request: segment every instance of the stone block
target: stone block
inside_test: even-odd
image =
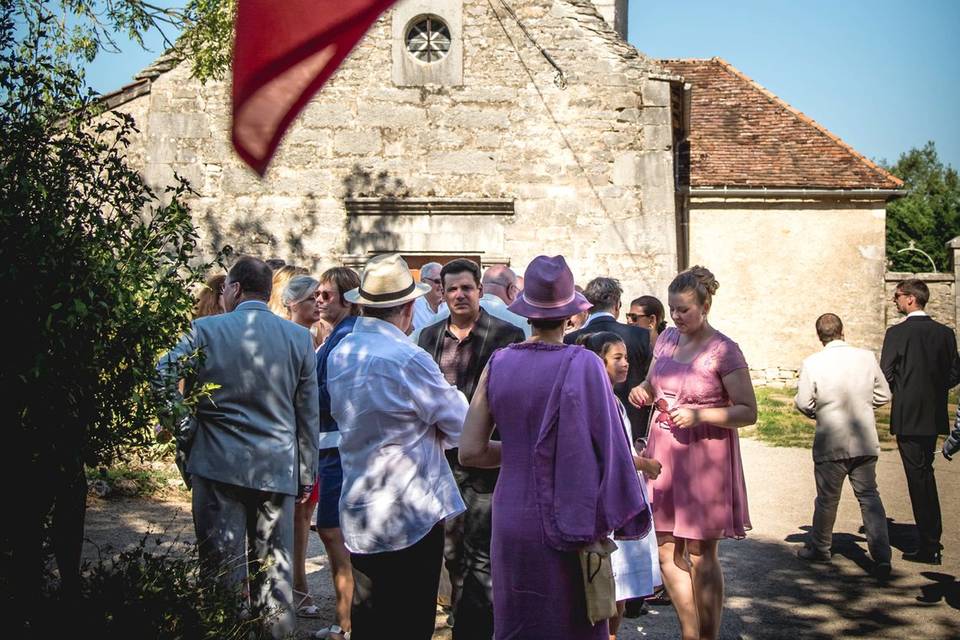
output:
[[[640,184],[644,184],[644,187],[654,186],[673,185],[672,160],[672,154],[664,152],[646,152],[638,154],[638,167]]]
[[[341,130],[336,132],[334,136],[333,149],[335,155],[343,156],[352,155],[369,155],[379,153],[382,146],[381,132],[376,129],[363,129],[361,130]]]
[[[432,119],[452,127],[505,129],[510,127],[509,113],[507,111],[487,108],[475,108],[461,106],[431,111]]]
[[[148,118],[148,127],[150,132],[161,132],[165,135],[174,138],[205,138],[211,136],[211,127],[208,117],[203,113],[195,113],[151,112]]]
[[[373,127],[397,128],[423,126],[428,122],[427,111],[422,107],[410,105],[397,105],[377,102],[375,103],[361,103],[358,109],[356,121],[361,124]],[[338,121],[341,126],[349,122],[349,118],[341,114]]]
[[[663,125],[649,125],[643,127],[642,134],[642,146],[644,150],[660,151],[672,149],[673,143],[672,127]]]
[[[649,106],[670,107],[670,85],[668,82],[650,79],[646,79],[641,82],[641,96],[643,106]]]
[[[431,172],[442,173],[467,174],[494,174],[498,170],[493,154],[485,152],[465,150],[436,153],[427,158],[427,170]]]
[[[669,108],[643,105],[641,115],[641,123],[645,125],[662,125],[671,126],[671,113]]]
[[[618,153],[614,159],[612,174],[612,181],[614,185],[632,187],[640,185],[640,162],[638,154],[634,152]]]

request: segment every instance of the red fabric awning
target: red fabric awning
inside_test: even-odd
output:
[[[232,98],[233,102],[232,140],[237,153],[255,171],[262,176],[287,128],[309,100],[331,76],[373,23],[396,0],[238,0],[235,33]]]

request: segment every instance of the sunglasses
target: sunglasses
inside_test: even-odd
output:
[[[634,322],[638,321],[641,317],[654,317],[655,314],[644,314],[630,313],[626,313],[625,316],[629,321]]]
[[[675,426],[675,425],[671,416],[668,404],[664,398],[660,398],[651,405],[658,411],[655,421],[662,429],[669,429]]]

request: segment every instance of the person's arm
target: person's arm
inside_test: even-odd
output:
[[[957,350],[956,334],[950,331],[950,339],[949,352],[952,356],[951,369],[949,375],[949,389],[960,384],[960,354]]]
[[[874,408],[879,408],[891,400],[892,394],[890,390],[889,385],[879,365],[874,359],[874,379],[873,402]]]
[[[895,386],[895,381],[899,363],[899,355],[892,332],[889,329],[885,335],[881,351],[880,366],[882,373],[890,386]]]
[[[662,466],[660,462],[652,458],[646,458],[639,455],[634,455],[634,461],[636,469],[644,473],[644,475],[651,479],[655,479],[661,474]]]
[[[757,405],[754,390],[750,378],[748,369],[743,368],[732,371],[721,378],[722,383],[731,402],[730,406],[707,408],[676,408],[671,413],[671,417],[676,425],[681,428],[689,428],[704,422],[709,423],[715,426],[734,429],[754,424],[757,419]]]
[[[298,381],[294,399],[299,468],[298,470],[299,488],[298,502],[305,503],[309,498],[316,480],[318,447],[319,447],[319,387],[317,381],[316,357],[312,347],[312,336],[303,346],[304,351],[298,373]]]
[[[409,387],[418,416],[425,424],[435,426],[441,446],[446,450],[458,446],[468,406],[466,398],[457,388],[446,382],[438,366],[426,351],[419,350],[408,362],[401,374],[402,378],[410,382]]]
[[[653,400],[652,373],[655,369],[656,357],[652,357],[648,370],[647,375],[645,380],[631,390],[628,399],[631,404],[638,408],[651,404]]]
[[[952,431],[944,441],[941,450],[943,456],[948,460],[952,460],[952,456],[956,454],[960,449],[960,407],[958,407],[956,415],[954,427]]]
[[[798,410],[807,417],[816,419],[816,385],[809,371],[810,367],[808,363],[803,364],[799,378],[798,389],[795,398],[795,405]]]
[[[489,409],[487,390],[489,367],[486,367],[482,373],[470,405],[464,424],[460,442],[459,455],[460,464],[466,467],[483,468],[498,468],[501,463],[501,442],[491,441],[491,436],[495,427],[493,419]]]

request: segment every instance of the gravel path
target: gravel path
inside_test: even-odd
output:
[[[914,534],[913,520],[899,456],[895,451],[882,453],[878,469],[880,492],[887,511],[894,550],[894,574],[885,585],[869,576],[870,562],[862,534],[859,507],[848,484],[845,488],[835,528],[833,564],[811,566],[794,557],[811,523],[814,493],[812,458],[807,450],[768,447],[750,439],[741,441],[753,528],[745,540],[722,542],[721,552],[726,578],[727,601],[721,632],[721,638],[877,638],[944,639],[960,637],[960,488],[960,459],[951,463],[938,456],[936,467],[944,519],[944,564],[938,567],[899,562],[899,551],[911,547]],[[135,544],[148,530],[163,539],[193,540],[189,503],[178,501],[127,500],[97,501],[90,504],[87,520],[88,556],[108,547],[115,549]],[[307,568],[314,598],[327,617],[319,621],[302,621],[302,631],[319,628],[333,620],[333,597],[325,554],[317,536],[311,537]],[[680,637],[676,619],[671,607],[655,607],[650,614],[634,620],[625,620],[617,637],[623,640],[643,638],[663,639]],[[450,638],[440,616],[435,640]]]

